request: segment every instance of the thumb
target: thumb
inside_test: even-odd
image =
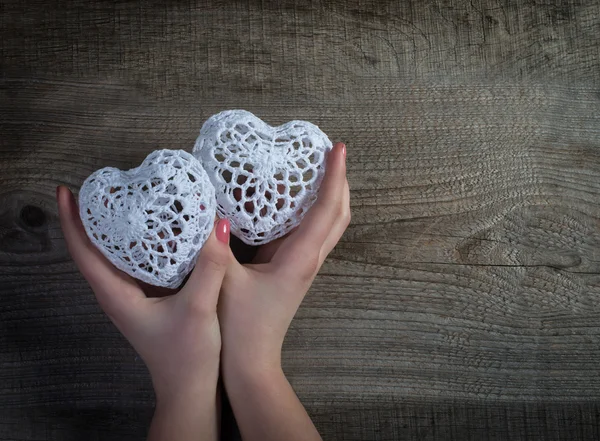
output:
[[[204,304],[206,302],[206,306],[216,306],[221,285],[228,266],[232,258],[232,254],[229,247],[230,229],[230,222],[226,219],[220,219],[215,224],[213,231],[205,243],[199,255],[194,269],[182,290],[190,299]]]

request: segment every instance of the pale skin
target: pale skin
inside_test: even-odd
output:
[[[339,240],[350,221],[349,191],[345,166],[346,146],[338,142],[328,156],[327,169],[317,200],[299,227],[287,236],[263,246],[251,264],[240,265],[229,248],[229,221],[217,220],[213,232],[201,251],[198,261],[186,284],[177,291],[166,291],[142,284],[112,266],[90,242],[82,226],[75,200],[68,188],[57,188],[57,195],[61,224],[69,250],[77,266],[92,288],[101,307],[146,363],[154,386],[157,402],[148,437],[149,441],[177,440],[184,441],[217,440],[219,435],[219,400],[218,381],[220,372],[244,441],[309,441],[322,439],[284,374],[281,365],[281,353],[284,337],[297,310],[325,259]]]

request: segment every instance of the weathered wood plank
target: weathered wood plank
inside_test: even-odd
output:
[[[501,441],[508,440],[523,441],[529,439],[586,441],[598,439],[600,435],[597,421],[600,416],[597,403],[576,403],[566,406],[558,404],[526,403],[472,403],[464,402],[428,404],[416,404],[409,401],[380,407],[366,405],[348,406],[332,404],[321,409],[322,413],[315,415],[316,423],[330,440],[360,440],[371,439],[390,441],[409,439],[458,441],[471,440]],[[0,423],[0,437],[6,439],[79,441],[83,439],[92,441],[115,440],[115,433],[121,434],[122,439],[143,439],[145,428],[151,417],[151,410],[145,407],[119,407],[100,406],[92,409],[55,408],[37,408],[5,412]]]
[[[126,2],[98,1],[92,6],[85,0],[47,2],[39,0],[27,2],[3,0],[1,17],[3,66],[21,72],[55,75],[128,77],[155,97],[180,101],[235,99],[243,106],[259,105],[274,98],[296,104],[345,99],[361,92],[363,79],[479,79],[483,74],[494,80],[583,81],[598,86],[600,7],[595,0],[540,1],[530,0],[414,0],[398,2],[390,0],[306,1],[254,0],[174,2]]]
[[[597,400],[600,394],[597,360],[600,355],[597,301],[600,290],[600,163],[595,145],[600,124],[599,104],[587,90],[538,86],[505,87],[498,103],[488,97],[498,85],[389,87],[396,103],[381,101],[383,86],[378,83],[373,100],[360,107],[372,119],[369,131],[347,123],[348,115],[333,106],[319,109],[265,106],[257,112],[275,123],[291,117],[293,113],[317,122],[335,138],[349,139],[349,164],[354,222],[313,286],[286,339],[285,366],[300,396],[319,419],[339,406],[356,405],[396,410],[398,401],[409,400],[430,405],[447,400],[478,400],[491,403],[551,402],[568,403]],[[152,396],[143,365],[98,310],[88,289],[69,260],[58,228],[52,190],[58,182],[76,188],[89,173],[102,165],[132,166],[154,147],[190,148],[201,120],[219,109],[215,107],[167,107],[143,101],[123,87],[54,82],[27,83],[11,81],[4,83],[16,99],[23,93],[25,102],[35,101],[21,119],[6,117],[3,128],[9,139],[20,137],[18,146],[2,148],[3,216],[1,295],[3,360],[15,370],[4,374],[1,397],[5,407],[63,403],[86,408],[109,403],[117,408],[134,403],[151,406]],[[46,220],[40,227],[29,225],[22,206],[40,207]],[[456,114],[471,114],[469,120],[456,118]],[[433,110],[423,104],[427,101],[437,102]],[[569,155],[568,142],[577,144]]]

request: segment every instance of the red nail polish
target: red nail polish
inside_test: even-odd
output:
[[[225,219],[220,219],[217,224],[216,229],[216,235],[218,240],[226,244],[230,243],[229,242],[230,230],[230,224],[229,220]]]

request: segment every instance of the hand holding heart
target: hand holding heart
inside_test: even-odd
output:
[[[326,156],[332,145],[326,135],[313,124],[302,121],[293,121],[278,127],[272,128],[250,113],[242,110],[220,112],[204,124],[194,147],[194,154],[199,161],[185,151],[158,150],[149,155],[139,167],[126,171],[108,167],[93,173],[84,183],[80,192],[80,215],[90,239],[115,266],[135,278],[154,285],[172,288],[178,287],[193,267],[199,251],[208,236],[215,212],[231,221],[232,232],[248,244],[259,245],[278,239],[297,227],[315,201],[326,167]]]
[[[191,420],[201,426],[204,433],[215,439],[218,429],[216,406],[217,386],[221,340],[217,311],[217,304],[222,281],[231,258],[231,252],[228,245],[229,233],[229,224],[227,220],[218,221],[197,257],[196,265],[184,286],[178,291],[146,285],[114,267],[87,236],[80,218],[74,197],[68,189],[59,186],[57,196],[61,225],[68,249],[78,268],[90,285],[101,307],[146,363],[152,379],[157,398],[157,411],[152,430],[161,432],[161,417],[174,421],[178,418],[185,419],[179,425],[184,431]],[[199,412],[193,415],[185,414],[192,409]],[[172,439],[157,435],[156,439]],[[189,431],[196,432],[196,426]],[[173,439],[186,439],[182,436]]]
[[[216,401],[220,359],[228,393],[244,439],[268,439],[265,429],[276,439],[294,439],[293,434],[304,433],[311,439],[321,439],[290,387],[274,398],[275,408],[266,410],[264,414],[274,416],[287,407],[299,416],[300,425],[263,424],[260,432],[255,432],[256,412],[266,403],[249,400],[244,388],[261,372],[283,378],[280,362],[281,345],[289,324],[323,262],[340,238],[350,220],[349,189],[345,172],[345,145],[337,144],[333,149],[327,137],[312,124],[295,122],[272,129],[250,114],[238,125],[227,111],[206,124],[193,152],[205,168],[193,156],[181,151],[164,150],[152,153],[138,168],[126,172],[106,168],[91,175],[81,189],[79,210],[72,194],[65,188],[57,188],[60,219],[69,252],[92,288],[101,307],[146,362],[157,394],[157,408],[149,439],[192,439],[198,431],[215,440],[218,432]],[[231,225],[244,241],[255,244],[264,243],[252,264],[239,265],[228,246],[230,223],[226,218],[213,224],[215,209],[221,217],[231,216]],[[230,138],[242,140],[248,151],[237,150]],[[189,278],[178,291],[166,289],[176,287],[189,274]],[[277,399],[292,400],[277,406]]]

